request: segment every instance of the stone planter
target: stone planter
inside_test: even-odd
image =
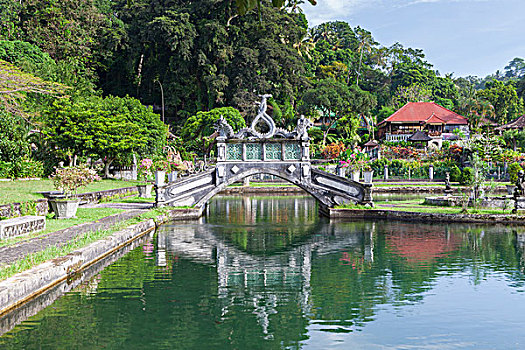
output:
[[[364,180],[365,183],[372,183],[373,177],[373,170],[369,171],[365,171],[363,172]]]
[[[63,219],[76,218],[76,213],[81,199],[50,199],[49,202],[52,210],[55,214],[55,219]]]
[[[177,178],[178,174],[178,172],[177,171],[173,171],[170,173],[168,173],[168,183],[175,182]]]
[[[153,187],[153,185],[151,184],[144,184],[142,185],[137,185],[138,190],[140,199],[141,198],[151,198],[152,195],[151,194]]]
[[[359,182],[360,178],[360,171],[358,170],[352,172],[352,177],[351,177],[353,181]]]
[[[164,171],[156,171],[155,174],[155,185],[159,186],[163,186],[165,183],[165,178],[166,172]]]

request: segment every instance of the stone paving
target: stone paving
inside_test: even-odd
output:
[[[127,211],[103,218],[96,221],[82,224],[40,236],[5,247],[0,247],[0,266],[11,264],[27,255],[41,251],[51,246],[63,246],[79,235],[87,232],[108,229],[115,224],[138,216],[145,212],[148,209],[153,205],[146,203],[103,203],[101,204],[93,205],[93,207],[108,207],[124,209],[128,209]]]

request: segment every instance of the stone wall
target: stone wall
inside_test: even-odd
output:
[[[489,198],[486,198],[479,201],[476,206],[479,208],[492,208],[501,209],[504,207],[508,209],[514,207],[514,199],[511,197],[493,197]],[[439,206],[447,206],[451,207],[458,206],[462,206],[462,197],[458,196],[454,196],[446,197],[442,196],[440,197],[429,197],[425,198],[425,204]],[[473,200],[471,198],[468,204],[469,208],[474,206]]]
[[[130,196],[139,192],[136,186],[131,186],[133,187],[129,187],[93,192],[83,193],[72,196],[78,198],[80,198],[83,203],[81,204],[90,203],[97,203],[104,199],[115,197],[119,197]]]
[[[47,199],[38,199],[38,200],[19,203],[15,203],[0,205],[0,217],[8,217],[6,218],[21,216],[30,214],[31,215],[45,216],[49,211]]]
[[[432,213],[424,213],[400,211],[373,209],[329,209],[329,218],[343,221],[360,219],[414,221],[435,223],[440,222],[463,223],[488,223],[511,224],[516,224],[525,225],[525,215],[505,214],[462,214]]]

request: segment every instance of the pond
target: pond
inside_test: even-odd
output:
[[[144,243],[0,338],[0,349],[44,348],[55,349],[274,349],[286,348],[323,349],[387,349],[426,348],[504,349],[525,347],[525,232],[518,228],[499,226],[428,224],[379,221],[336,223],[318,217],[316,202],[310,197],[216,197],[209,205],[201,222],[168,224],[164,226]]]

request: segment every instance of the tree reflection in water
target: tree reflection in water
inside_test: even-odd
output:
[[[525,327],[525,321],[510,314],[507,321],[499,313],[511,309],[518,315],[525,311],[524,274],[525,235],[522,229],[499,226],[429,224],[389,222],[384,221],[335,223],[319,218],[314,199],[295,197],[222,197],[211,202],[201,223],[164,225],[157,233],[153,251],[148,243],[102,271],[90,286],[69,294],[1,338],[2,348],[17,348],[45,344],[52,348],[164,348],[218,348],[347,347],[353,344],[369,348],[384,346],[413,346],[425,341],[430,345],[439,347],[469,343],[471,347],[502,348],[525,341],[516,329]],[[473,295],[481,305],[497,301],[498,309],[464,309],[465,297]],[[444,297],[443,289],[458,297],[436,304],[435,298]],[[492,335],[486,339],[479,339],[480,331]],[[409,330],[399,328],[405,321]],[[436,310],[427,311],[433,304]]]

